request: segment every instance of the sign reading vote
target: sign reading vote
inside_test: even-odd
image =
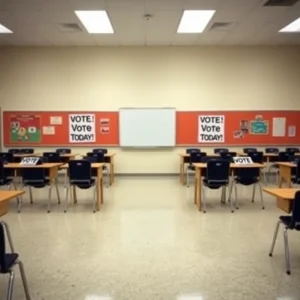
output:
[[[23,165],[32,165],[32,166],[41,164],[41,162],[40,158],[36,157],[27,157],[23,158],[20,164]]]
[[[252,157],[233,157],[233,160],[235,164],[252,164],[253,162],[251,158]]]
[[[70,114],[69,117],[69,141],[72,143],[86,143],[95,142],[95,115],[93,114]]]

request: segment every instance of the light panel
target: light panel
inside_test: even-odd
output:
[[[300,32],[300,18],[297,19],[285,27],[280,30],[279,32],[287,32],[285,33],[292,32]]]
[[[13,33],[11,30],[1,24],[0,25],[0,34],[9,34]]]

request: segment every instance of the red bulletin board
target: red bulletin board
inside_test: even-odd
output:
[[[36,111],[32,112],[26,111],[3,111],[3,136],[4,146],[64,146],[79,146],[102,145],[119,145],[119,116],[118,112],[62,112],[57,111],[47,112]],[[91,141],[86,140],[83,142],[70,142],[71,126],[70,115],[85,115],[92,116],[92,132],[93,140]],[[85,124],[84,122],[80,124]]]
[[[177,111],[177,132],[176,141],[177,145],[204,145],[202,146],[223,145],[293,145],[300,144],[300,111],[204,111]],[[224,116],[224,142],[199,142],[198,137],[199,116]],[[274,128],[276,132],[272,132]]]

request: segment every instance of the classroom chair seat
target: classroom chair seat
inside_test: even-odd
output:
[[[293,203],[292,214],[288,216],[280,216],[278,221],[277,222],[275,229],[271,246],[269,253],[269,256],[272,258],[275,245],[277,238],[280,225],[282,224],[283,226],[284,246],[285,250],[286,272],[289,276],[291,273],[291,268],[290,255],[288,239],[288,230],[293,230],[300,231],[300,191],[297,191],[294,198]]]
[[[205,152],[195,151],[197,152],[191,152],[190,155],[190,160],[186,170],[186,183],[187,187],[189,187],[189,183],[190,175],[191,173],[195,172],[195,166],[194,168],[193,163],[201,163],[204,156],[205,158],[206,154]]]
[[[84,158],[90,161],[90,162],[101,163],[105,163],[105,153],[100,151],[101,152],[88,152]],[[106,186],[108,189],[109,185],[109,170],[106,164],[102,168],[102,169],[105,173],[106,181]],[[97,177],[97,171],[92,169],[92,175],[93,177]],[[100,150],[98,149],[93,149],[96,150]]]

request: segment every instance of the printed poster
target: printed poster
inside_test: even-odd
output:
[[[96,138],[95,133],[95,114],[70,114],[69,117],[69,142],[72,143],[91,143],[95,142]]]
[[[198,123],[198,142],[201,143],[224,143],[225,141],[225,119],[224,115],[208,115],[206,116],[199,116]]]
[[[39,115],[21,114],[19,115],[15,115],[10,117],[10,142],[40,143],[41,141],[41,120]]]

